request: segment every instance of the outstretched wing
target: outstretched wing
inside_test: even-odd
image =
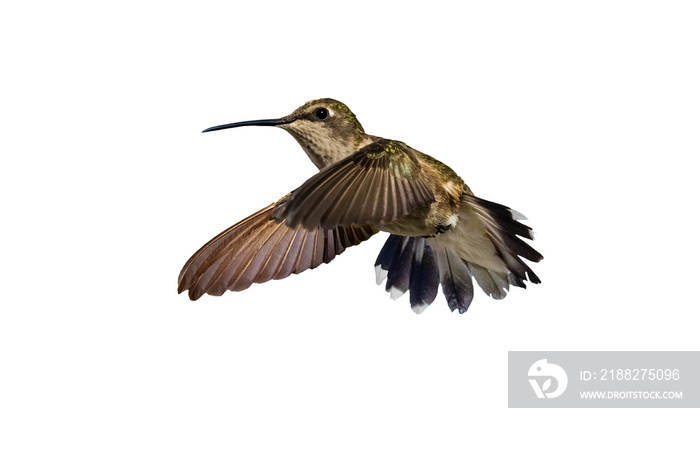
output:
[[[465,228],[465,234],[472,235],[468,238],[472,244],[480,244],[480,255],[500,261],[500,267],[492,266],[487,258],[481,265],[489,270],[504,270],[509,281],[514,285],[524,287],[524,281],[529,281],[533,283],[540,283],[540,279],[521,258],[534,262],[540,262],[544,257],[531,246],[520,238],[534,240],[534,235],[531,228],[518,221],[526,218],[521,214],[503,205],[465,194],[462,198],[462,206],[460,217],[466,224],[474,226]],[[473,262],[479,263],[479,259]]]
[[[302,226],[308,229],[320,228],[329,229],[339,225],[390,222],[413,212],[418,208],[434,201],[434,195],[420,175],[422,168],[411,149],[398,141],[382,140],[367,146],[351,156],[325,168],[308,180],[292,193],[286,201],[278,204],[273,213],[274,219],[283,220],[290,226]]]
[[[290,227],[284,222],[277,222],[270,217],[276,204],[271,204],[221,233],[206,244],[190,258],[181,271],[178,281],[178,294],[188,289],[190,299],[196,300],[205,293],[218,296],[227,290],[238,291],[246,289],[253,283],[260,283],[275,279],[282,279],[293,273],[297,274],[329,262],[347,248],[366,240],[378,231],[371,224],[342,226],[329,229],[305,229],[300,226]]]
[[[519,222],[525,218],[521,214],[505,206],[476,197],[470,194],[463,194],[461,204],[459,222],[456,228],[448,233],[427,240],[436,253],[442,288],[451,310],[459,309],[460,314],[467,311],[474,294],[472,276],[486,294],[496,299],[501,299],[505,297],[511,285],[525,288],[525,282],[540,283],[540,279],[523,259],[535,262],[542,260],[543,256],[521,238],[533,239],[534,235],[529,227]]]

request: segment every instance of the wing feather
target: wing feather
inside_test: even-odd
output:
[[[273,217],[293,227],[300,225],[307,229],[321,228],[326,230],[341,225],[387,222],[411,214],[417,209],[434,201],[434,197],[421,174],[421,166],[411,149],[397,141],[381,140],[362,149],[353,155],[323,169],[304,183],[291,194],[287,202],[278,204],[273,213]]]
[[[370,224],[337,226],[330,229],[305,229],[301,226],[289,227],[284,221],[278,222],[271,218],[275,207],[288,201],[286,197],[250,216],[218,235],[197,251],[187,262],[180,273],[178,281],[178,292],[189,290],[189,299],[196,300],[204,294],[221,295],[227,290],[238,291],[246,289],[253,283],[261,283],[273,279],[281,279],[316,267],[323,263],[328,263],[347,248],[366,240],[379,231]]]

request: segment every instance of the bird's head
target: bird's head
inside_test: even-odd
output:
[[[345,104],[333,99],[326,98],[310,101],[303,105],[287,116],[276,119],[247,121],[212,127],[203,131],[207,132],[242,126],[276,126],[284,129],[292,135],[302,147],[312,161],[319,169],[345,158],[357,151],[367,140],[364,130],[354,114]]]

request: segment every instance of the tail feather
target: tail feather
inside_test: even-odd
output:
[[[505,298],[509,289],[509,280],[505,273],[490,270],[473,263],[468,263],[468,267],[472,275],[485,293],[495,299],[499,300]]]
[[[482,224],[482,231],[490,241],[497,255],[503,262],[508,272],[508,281],[518,286],[525,287],[524,281],[529,281],[533,283],[542,283],[539,278],[528,265],[524,263],[521,257],[534,262],[538,262],[543,259],[543,256],[518,236],[530,239],[535,239],[531,228],[517,221],[525,216],[505,206],[469,195],[462,197],[463,204],[461,216],[470,216]],[[514,275],[513,279],[509,275]]]
[[[386,290],[391,293],[391,298],[396,299],[410,290],[410,301],[412,309],[417,313],[421,312],[431,304],[437,295],[439,280],[438,268],[434,253],[425,238],[415,237],[405,237],[397,235],[390,235],[379,255],[375,264],[375,269],[378,285],[386,278]]]
[[[387,278],[389,269],[398,250],[400,250],[404,237],[397,235],[390,235],[380,252],[375,263],[376,282],[378,286]]]
[[[410,278],[411,272],[413,251],[415,238],[411,237],[404,237],[399,248],[398,247],[392,260],[392,266],[388,270],[386,290],[390,292],[392,299],[396,299],[404,294],[410,288]]]
[[[470,271],[466,262],[459,258],[455,252],[443,247],[436,250],[437,260],[441,286],[449,307],[451,311],[458,310],[461,315],[468,310],[474,296],[474,289]]]
[[[454,228],[430,238],[390,236],[380,254],[375,265],[378,285],[387,278],[386,287],[394,299],[411,290],[411,305],[414,311],[421,312],[434,300],[440,283],[450,309],[465,313],[474,298],[473,278],[486,294],[495,299],[504,299],[511,285],[525,288],[525,282],[540,283],[540,279],[522,259],[537,262],[544,257],[521,238],[533,239],[532,229],[519,222],[525,216],[507,207],[466,194],[462,198],[458,225]]]
[[[439,282],[439,276],[437,263],[432,249],[429,245],[425,238],[416,238],[413,259],[413,264],[411,272],[410,287],[410,301],[411,307],[416,313],[420,313],[428,307],[434,300],[437,295]]]

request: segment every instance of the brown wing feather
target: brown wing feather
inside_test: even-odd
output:
[[[284,220],[290,226],[300,225],[308,229],[321,228],[330,229],[338,225],[361,224],[369,222],[390,222],[412,213],[417,208],[433,202],[434,196],[420,175],[421,166],[409,147],[396,141],[382,140],[366,147],[351,156],[321,170],[292,193],[287,201],[278,204],[273,213],[276,219]]]
[[[501,261],[507,272],[507,278],[519,286],[524,286],[524,281],[528,280],[533,283],[540,283],[540,279],[520,257],[537,263],[544,257],[531,246],[518,237],[534,239],[531,228],[519,222],[520,215],[505,206],[470,195],[465,193],[462,197],[462,210],[460,218],[471,223],[472,227],[471,231],[473,244],[481,244],[483,254],[490,250],[495,251],[491,260]],[[495,273],[494,267],[489,267],[488,263],[482,263],[481,266]]]
[[[343,226],[325,230],[319,228],[308,230],[298,226],[293,228],[270,218],[277,202],[266,207],[219,234],[196,252],[183,267],[178,280],[178,293],[188,290],[190,299],[195,300],[204,294],[221,295],[227,290],[238,291],[246,289],[253,283],[260,283],[274,279],[282,279],[293,273],[297,274],[332,260],[347,248],[366,240],[378,231],[371,224]]]

